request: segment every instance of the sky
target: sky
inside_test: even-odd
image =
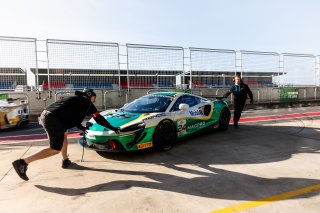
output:
[[[27,37],[42,39],[57,39],[87,41],[113,42],[125,45],[126,43],[173,46],[206,48],[273,52],[286,53],[312,54],[316,55],[320,54],[320,0],[314,0],[50,0],[0,0],[0,36]]]

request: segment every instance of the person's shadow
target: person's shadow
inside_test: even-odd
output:
[[[174,167],[175,169],[179,169],[180,171],[197,175],[197,177],[191,178],[182,177],[174,175],[155,172],[149,172],[129,171],[105,169],[99,169],[91,168],[75,164],[71,169],[80,170],[86,170],[117,174],[139,176],[148,178],[154,181],[126,180],[113,181],[105,183],[101,183],[93,186],[82,188],[67,188],[51,187],[39,185],[34,185],[38,188],[44,191],[70,196],[77,196],[89,193],[105,191],[125,190],[132,187],[137,187],[155,189],[174,192],[191,195],[212,198],[238,200],[250,200],[259,199],[270,196],[318,184],[320,184],[320,180],[303,178],[285,178],[287,177],[273,179],[269,178],[264,178],[226,170],[210,167],[203,167],[209,172],[205,172],[178,167]],[[259,192],[260,197],[257,197],[255,193],[252,193],[253,190]]]
[[[238,129],[225,132],[218,132],[198,136],[189,140],[183,141],[176,145],[171,151],[158,153],[157,152],[147,151],[141,153],[125,154],[100,153],[104,158],[120,161],[138,163],[145,163],[159,165],[185,173],[192,174],[193,178],[161,173],[152,171],[135,171],[104,169],[86,167],[86,166],[75,164],[69,169],[79,170],[96,171],[106,173],[129,175],[146,177],[154,181],[126,180],[113,181],[82,188],[64,188],[36,185],[37,188],[49,192],[70,196],[74,196],[101,191],[105,191],[124,190],[133,187],[138,187],[155,189],[210,198],[214,198],[236,200],[255,200],[314,185],[320,184],[320,180],[307,178],[280,177],[275,179],[255,176],[239,172],[218,168],[213,165],[234,164],[259,164],[264,167],[264,163],[277,162],[289,159],[295,154],[304,153],[311,153],[318,154],[320,149],[320,144],[317,134],[317,129],[308,128],[302,126],[298,127],[284,126],[280,127],[268,126],[261,127],[257,126],[242,126]],[[201,169],[189,169],[181,167],[182,164],[191,164]],[[318,192],[303,195],[306,197],[317,195]]]

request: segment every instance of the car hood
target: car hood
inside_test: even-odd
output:
[[[101,112],[101,115],[105,117],[107,120],[112,126],[124,128],[137,123],[143,122],[143,118],[144,119],[159,113],[133,113],[127,112],[103,111],[105,112]],[[104,131],[105,129],[104,127],[97,124],[94,120],[95,119],[90,119],[90,121],[93,125],[90,128],[90,130],[97,131]]]

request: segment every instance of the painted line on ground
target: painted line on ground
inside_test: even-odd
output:
[[[211,213],[228,213],[237,212],[250,209],[253,208],[264,205],[269,204],[272,202],[274,202],[291,198],[308,193],[309,193],[320,190],[320,184],[316,184],[311,186],[300,189],[295,190],[280,194],[260,199],[255,201],[251,201],[236,205],[232,206],[222,209],[214,211],[211,211]]]
[[[239,123],[245,123],[261,121],[279,120],[289,119],[294,118],[300,118],[307,117],[320,116],[320,112],[310,112],[306,113],[295,113],[291,114],[275,115],[262,116],[252,117],[248,117],[240,118]],[[231,118],[230,123],[233,123],[233,119],[232,120]]]
[[[26,135],[12,136],[8,136],[0,137],[0,144],[6,144],[11,143],[9,144],[15,143],[19,143],[24,142],[28,143],[29,142],[35,142],[45,140],[49,139],[48,138],[46,134],[34,134],[32,135]],[[69,133],[68,134],[68,138],[77,138],[81,137],[80,134],[80,132],[71,132]]]

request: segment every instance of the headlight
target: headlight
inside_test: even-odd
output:
[[[96,138],[94,134],[87,133],[86,136],[89,140],[90,139],[95,140]]]
[[[142,129],[146,128],[145,127],[145,123],[143,122],[135,124],[134,124],[130,126],[126,127],[122,129],[121,128],[121,132],[127,132],[134,131]]]

